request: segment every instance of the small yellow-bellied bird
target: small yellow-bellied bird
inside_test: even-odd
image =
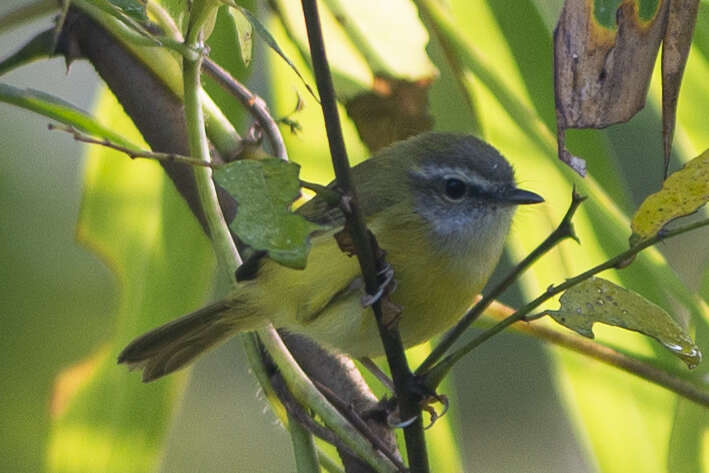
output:
[[[441,133],[426,133],[388,147],[351,170],[366,220],[394,270],[397,287],[389,298],[404,308],[398,326],[405,346],[410,347],[421,343],[453,325],[471,305],[498,262],[516,205],[544,202],[537,194],[516,188],[512,167],[493,147],[471,136]],[[321,197],[316,196],[296,212],[325,228],[312,236],[312,247],[305,270],[290,269],[263,257],[256,261],[255,277],[239,283],[225,299],[159,327],[134,340],[119,355],[118,362],[144,368],[143,380],[147,382],[177,370],[194,360],[197,356],[237,333],[260,328],[270,322],[276,327],[308,336],[329,348],[357,357],[375,357],[384,353],[371,309],[362,305],[363,286],[358,261],[342,252],[333,236],[343,227],[344,217],[340,210],[332,207]]]

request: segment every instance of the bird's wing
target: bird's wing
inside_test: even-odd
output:
[[[298,208],[295,212],[311,222],[321,226],[320,229],[311,234],[311,238],[333,233],[344,225],[345,221],[344,215],[340,208],[321,194],[316,194],[313,198]],[[361,195],[366,195],[371,181],[370,176],[382,171],[382,167],[387,165],[386,161],[379,159],[365,161],[352,169],[353,179]],[[396,203],[392,193],[384,193],[378,192],[378,198],[361,199],[360,204],[366,220],[370,219],[380,212],[388,208]],[[265,252],[257,251],[247,258],[237,272],[237,280],[245,280],[255,278],[264,261]],[[335,181],[327,185],[328,189],[335,190]]]

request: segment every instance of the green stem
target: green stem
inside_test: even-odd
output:
[[[489,329],[479,335],[465,345],[448,356],[423,374],[426,386],[434,390],[458,360],[487,340],[514,323],[525,319],[526,316],[540,305],[556,295],[607,269],[624,267],[641,251],[663,240],[709,225],[709,219],[705,219],[670,230],[660,231],[657,235],[637,243],[636,245],[608,260],[586,271],[555,286],[550,286],[544,293]]]
[[[212,169],[205,167],[195,167],[194,172],[198,193],[205,215],[210,235],[220,267],[232,283],[236,284],[235,271],[242,262],[221,211],[215,187],[212,178]],[[184,102],[190,152],[190,156],[202,161],[211,161],[206,133],[200,93],[201,87],[200,75],[202,59],[201,55],[196,61],[183,57],[183,64]],[[187,43],[191,46],[198,46],[197,42]]]
[[[293,447],[296,464],[296,471],[299,473],[320,473],[318,457],[313,440],[312,435],[294,418],[289,413],[288,418],[288,427]]]

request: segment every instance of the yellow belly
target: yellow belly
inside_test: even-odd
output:
[[[305,270],[299,271],[288,269],[269,261],[265,263],[256,279],[245,283],[237,296],[255,311],[267,318],[277,327],[306,335],[329,347],[356,357],[366,356],[375,357],[384,353],[371,309],[362,307],[361,298],[360,269],[356,258],[348,256],[341,251],[331,235],[324,235],[313,241],[313,247]],[[399,327],[403,342],[408,347],[422,343],[453,325],[471,305],[492,270],[499,255],[485,255],[485,263],[464,252],[452,258],[433,250],[427,235],[413,232],[406,228],[373,228],[381,247],[387,251],[387,260],[392,265],[397,286],[391,297],[391,301],[403,307]],[[401,240],[400,235],[405,235],[405,245]]]

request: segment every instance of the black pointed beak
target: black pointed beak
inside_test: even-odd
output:
[[[509,202],[510,204],[517,205],[535,204],[544,202],[543,198],[537,194],[532,192],[516,188],[506,193],[504,197],[505,201]]]

